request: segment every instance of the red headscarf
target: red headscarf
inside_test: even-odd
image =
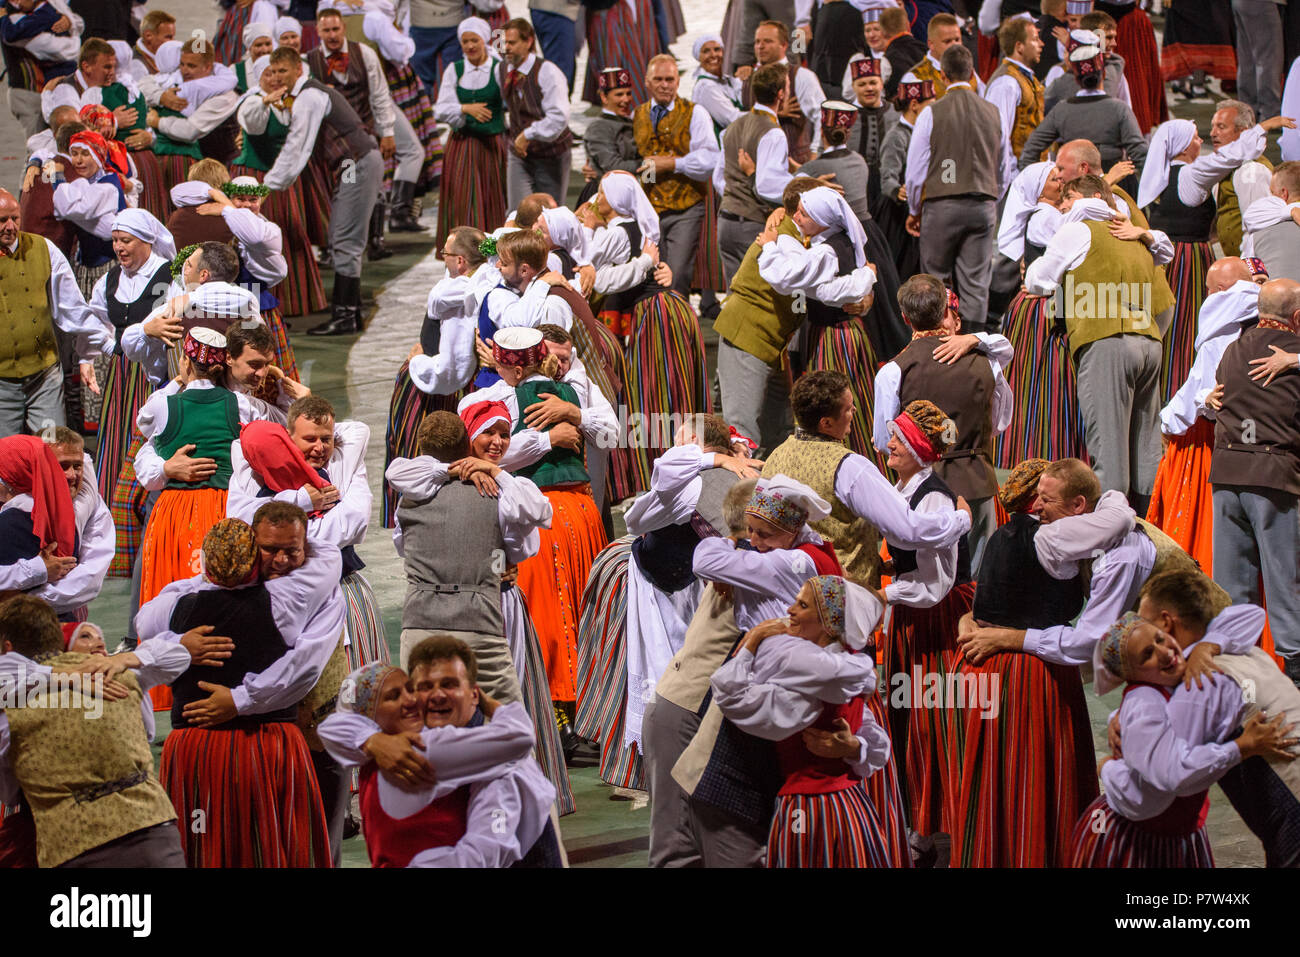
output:
[[[70,490],[54,450],[37,436],[11,435],[0,440],[0,479],[15,492],[30,494],[33,500],[32,517],[33,530],[43,550],[50,542],[57,542],[56,554],[61,557],[75,557],[76,528],[74,508]]]
[[[246,461],[268,489],[275,493],[300,489],[304,484],[320,489],[329,484],[308,463],[284,427],[270,421],[254,421],[241,426],[240,443]]]
[[[100,104],[87,104],[81,108],[78,115],[82,123],[86,125],[88,129],[98,133],[107,140],[115,139],[117,126],[115,113]]]
[[[116,140],[107,140],[100,134],[87,129],[73,135],[70,140],[70,145],[80,145],[93,153],[102,169],[115,173],[125,180],[130,177],[130,162],[124,145]]]
[[[481,401],[468,406],[461,414],[462,420],[465,424],[471,441],[498,419],[502,419],[510,424],[512,420],[508,407],[500,401]]]

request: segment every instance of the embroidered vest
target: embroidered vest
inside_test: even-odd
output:
[[[5,318],[0,324],[0,379],[24,378],[46,370],[59,359],[48,290],[51,268],[49,248],[43,237],[21,231],[14,254],[0,257],[0,313]]]
[[[1020,89],[1020,99],[1016,107],[1010,138],[1011,149],[1015,156],[1019,156],[1030,134],[1044,120],[1044,109],[1045,91],[1042,83],[1032,73],[1028,73],[1005,58],[990,78],[990,82],[1001,76],[1010,76],[1015,79]]]
[[[1242,213],[1232,177],[1237,170],[1233,170],[1218,184],[1216,229],[1225,256],[1240,256],[1243,237]],[[1253,161],[1261,164],[1272,171],[1274,164],[1262,155]]]
[[[674,99],[673,107],[660,121],[656,128],[652,121],[653,100],[640,105],[633,114],[633,130],[640,156],[669,155],[681,157],[689,153],[691,139],[690,122],[694,106],[690,101],[679,96]],[[647,192],[655,211],[660,214],[685,210],[704,200],[706,184],[677,172],[657,175]]]
[[[909,71],[922,81],[929,80],[933,83],[936,101],[944,96],[947,90],[948,83],[941,70],[935,67],[927,55]]]

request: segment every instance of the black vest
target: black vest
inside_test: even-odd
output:
[[[1040,81],[1044,81],[1051,68],[1061,62],[1057,42],[1051,31],[1056,27],[1069,27],[1067,24],[1049,15],[1043,15],[1037,21],[1037,27],[1044,47],[1039,60],[1035,66],[1034,73]]]
[[[422,323],[419,341],[424,355],[429,356],[435,356],[440,352],[441,321],[426,314]]]
[[[287,652],[288,648],[274,623],[270,594],[265,585],[259,584],[244,588],[203,590],[186,595],[178,601],[169,624],[170,630],[181,633],[202,625],[214,626],[214,634],[230,637],[236,643],[231,655],[220,668],[190,667],[172,683],[173,700],[171,719],[173,728],[189,727],[183,715],[185,705],[208,697],[210,693],[197,687],[200,681],[237,687],[246,675],[263,672]],[[223,730],[253,728],[265,723],[295,721],[297,708],[290,706],[272,712],[239,716],[216,728]]]
[[[840,230],[827,236],[825,243],[835,252],[838,263],[837,276],[843,276],[853,271],[857,265],[852,241],[846,233]],[[810,323],[817,326],[827,326],[858,318],[847,316],[840,307],[827,305],[809,296],[806,300],[807,316]]]
[[[115,346],[120,349],[123,332],[131,325],[143,322],[153,310],[161,297],[165,297],[171,281],[170,263],[163,262],[150,278],[140,296],[132,303],[121,303],[116,298],[116,290],[122,274],[122,268],[119,263],[110,268],[105,280],[105,294],[108,317],[114,328]]]
[[[1151,228],[1164,231],[1173,242],[1205,242],[1209,240],[1211,227],[1217,212],[1215,200],[1210,195],[1197,207],[1187,207],[1178,196],[1179,175],[1186,166],[1180,165],[1171,168],[1167,186],[1157,199],[1147,209],[1148,220]]]
[[[913,509],[917,508],[922,499],[931,492],[940,492],[956,506],[957,497],[939,477],[933,473],[919,485],[909,500],[909,506]],[[958,543],[958,551],[957,564],[953,586],[971,581],[970,557],[967,542],[967,536],[963,536]],[[894,564],[896,573],[901,574],[915,571],[918,566],[915,550],[902,549],[891,545],[889,551]]]
[[[664,291],[665,287],[659,285],[651,273],[640,283],[626,290],[606,295],[602,307],[602,311],[615,311],[621,313],[629,313],[638,302]],[[618,224],[627,233],[631,250],[631,259],[637,258],[641,253],[643,241],[641,230],[634,219]]]
[[[654,586],[669,594],[682,590],[696,580],[693,571],[693,554],[698,543],[705,538],[723,535],[727,529],[718,526],[722,523],[721,503],[726,493],[739,479],[732,472],[719,468],[710,468],[701,473],[701,496],[689,521],[646,532],[632,543],[632,551],[638,567]]]
[[[1044,628],[1067,624],[1080,612],[1084,602],[1084,585],[1080,576],[1065,581],[1052,578],[1038,562],[1033,540],[1041,524],[1029,514],[1015,513],[987,541],[979,572],[973,608],[974,619],[991,626],[1017,628]]]

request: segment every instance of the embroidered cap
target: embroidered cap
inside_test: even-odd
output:
[[[901,79],[898,89],[897,98],[902,101],[915,101],[922,102],[934,98],[935,94],[933,80],[924,80],[910,72]]]
[[[813,489],[785,475],[778,475],[760,480],[756,485],[745,513],[761,519],[783,530],[798,533],[807,521],[819,521],[830,515],[830,506]]]
[[[224,363],[227,358],[227,340],[224,335],[208,327],[196,326],[187,333],[183,346],[184,353],[197,364],[203,366],[212,366]]]
[[[1267,267],[1262,259],[1255,257],[1242,257],[1244,261],[1253,277],[1263,276],[1265,279],[1269,278],[1269,273]]]
[[[888,423],[888,431],[902,442],[906,449],[920,465],[925,466],[938,460],[940,455],[924,432],[906,412],[901,412],[895,419]]]
[[[228,518],[217,522],[205,535],[202,546],[203,573],[212,583],[224,588],[235,588],[248,582],[256,575],[258,551],[252,527],[240,519]]]
[[[401,669],[381,661],[374,661],[355,670],[345,678],[339,689],[338,704],[339,709],[373,719],[380,699],[380,693],[388,677],[395,672],[401,673]]]
[[[1092,13],[1094,5],[1092,0],[1067,0],[1066,7],[1066,11],[1067,15],[1076,16],[1083,16]]]
[[[613,67],[602,70],[598,76],[598,88],[600,92],[609,92],[615,89],[624,88],[632,86],[630,71],[622,67]]]
[[[1110,627],[1094,648],[1093,662],[1095,691],[1099,695],[1103,695],[1129,679],[1126,654],[1127,644],[1136,628],[1147,623],[1134,612],[1128,612]]]
[[[836,639],[843,638],[845,630],[845,580],[840,576],[822,575],[807,580],[812,589],[820,621],[824,629]]]
[[[498,330],[493,339],[493,357],[498,366],[516,366],[526,368],[540,363],[547,356],[541,331],[531,327],[512,327]]]
[[[823,128],[829,130],[834,129],[847,130],[852,127],[857,117],[858,111],[854,106],[842,101],[829,100],[821,104],[821,124]]]
[[[851,80],[856,80],[863,77],[881,77],[881,68],[879,62],[873,56],[860,56],[850,61]]]
[[[1012,470],[998,493],[999,500],[1008,513],[1026,512],[1036,497],[1038,481],[1046,467],[1050,464],[1048,460],[1040,458],[1032,458],[1021,462]]]
[[[946,291],[946,308],[955,313],[959,313],[959,299],[956,293],[950,287]]]

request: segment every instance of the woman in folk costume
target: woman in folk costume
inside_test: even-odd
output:
[[[997,466],[1008,469],[1029,458],[1085,458],[1084,430],[1075,387],[1075,371],[1064,330],[1052,318],[1052,298],[1029,295],[1022,287],[1008,307],[1005,329],[1016,353],[1005,375],[1017,400],[1011,425],[997,438]],[[1001,254],[1027,267],[1043,253],[1050,238],[1060,227],[1064,218],[1059,209],[1062,181],[1055,163],[1046,161],[1032,164],[1018,174],[1010,187],[998,231],[997,242]]]
[[[216,60],[223,64],[233,64],[237,62],[244,50],[244,33],[249,24],[255,22],[274,27],[278,14],[277,5],[271,0],[218,0],[225,13],[217,27],[214,41]]]
[[[933,83],[908,72],[900,82],[894,103],[900,114],[898,122],[889,128],[881,145],[880,176],[881,195],[871,211],[888,243],[899,278],[904,281],[920,271],[919,239],[906,231],[907,207],[905,188],[906,160],[915,123],[922,109],[932,104],[935,98]]]
[[[118,213],[112,224],[112,243],[117,263],[96,283],[89,304],[94,313],[114,328],[114,347],[103,385],[103,402],[97,446],[96,468],[100,493],[106,502],[112,501],[127,452],[135,432],[136,417],[152,388],[145,367],[125,356],[122,337],[129,327],[144,321],[167,294],[171,283],[170,263],[176,253],[170,233],[153,215],[142,209],[127,209]],[[134,553],[140,532],[133,512],[125,509],[126,514],[114,515],[118,533],[118,551]]]
[[[715,134],[721,139],[722,131],[744,111],[741,105],[742,82],[721,72],[724,55],[721,36],[715,34],[707,34],[696,39],[692,49],[692,56],[699,64],[693,73],[694,85],[691,91],[691,99],[706,109],[713,121]],[[720,308],[715,294],[726,290],[727,282],[718,245],[717,218],[721,198],[713,187],[711,181],[705,182],[704,217],[701,229],[699,250],[694,263],[693,286],[701,291],[701,314],[708,319],[715,318]]]
[[[252,528],[237,519],[221,519],[204,533],[194,564],[202,578],[171,589],[139,613],[142,638],[179,628],[178,634],[209,623],[235,642],[220,668],[192,667],[172,683],[172,730],[164,744],[158,774],[176,809],[189,867],[330,867],[332,862],[326,818],[308,744],[297,723],[295,703],[262,713],[244,713],[220,724],[196,724],[185,716],[185,705],[207,698],[212,683],[236,689],[248,675],[266,672],[289,653],[288,637],[301,628],[307,607],[329,591],[316,585],[333,586],[321,573],[338,570],[337,557],[331,562],[316,556],[302,568],[269,583],[259,582],[259,553]],[[201,810],[207,827],[196,834],[187,823]],[[291,588],[303,596],[289,598]]]
[[[234,66],[237,81],[235,90],[242,95],[257,86],[261,71],[267,63],[262,58],[268,56],[275,47],[272,25],[262,22],[251,22],[244,28],[242,39],[244,55]]]
[[[0,438],[0,481],[8,497],[21,494],[31,496],[32,504],[30,510],[12,507],[0,512],[0,565],[11,565],[23,560],[38,559],[52,546],[54,557],[76,560],[78,546],[77,515],[70,489],[54,449],[38,436],[12,435]]]
[[[907,550],[890,546],[893,574],[883,593],[893,614],[881,665],[892,692],[897,684],[908,689],[917,672],[943,677],[957,669],[956,637],[958,620],[971,609],[975,589],[965,539],[945,549]],[[900,709],[891,695],[890,729],[899,760],[905,761],[904,786],[912,829],[922,835],[952,833],[953,823],[944,811],[956,784],[951,778],[950,758],[959,748],[959,742],[949,734],[947,710],[916,706],[920,689],[914,688]],[[954,510],[957,498],[931,468],[951,444],[945,437],[952,428],[943,411],[927,400],[912,401],[889,425],[888,464],[899,477],[895,487],[919,513]]]
[[[960,763],[951,776],[952,865],[964,867],[1060,867],[1068,861],[1072,825],[1097,794],[1092,734],[1079,667],[1048,663],[1034,654],[999,653],[975,665],[962,658],[959,662],[961,680],[968,686],[997,688],[996,712],[990,714],[979,708],[953,708],[951,737],[962,745],[951,757]],[[1034,542],[1041,525],[1034,513],[1039,478],[1050,463],[1041,458],[1021,462],[1005,480],[997,498],[1010,516],[990,537],[980,566],[971,615],[961,621],[961,630],[987,624],[1003,627],[1045,628],[1070,622],[1084,605],[1084,584],[1080,576],[1059,580],[1049,575],[1038,560]]]
[[[850,449],[872,458],[875,454],[871,440],[875,374],[878,363],[862,309],[877,280],[865,254],[866,233],[844,197],[826,186],[804,192],[793,219],[809,247],[790,237],[778,237],[776,227],[768,227],[756,238],[762,248],[759,258],[759,274],[781,295],[805,295],[809,326],[805,357],[807,371],[838,370],[853,378],[856,395],[853,423],[846,440]]]
[[[1195,345],[1195,357],[1187,377],[1161,412],[1161,430],[1167,444],[1158,467],[1147,517],[1194,558],[1206,574],[1213,576],[1213,535],[1214,515],[1209,472],[1215,432],[1214,412],[1205,400],[1216,384],[1216,370],[1227,346],[1258,319],[1259,285],[1253,281],[1248,264],[1232,256],[1213,263],[1207,274],[1208,295],[1200,308]]]
[[[491,49],[491,27],[477,16],[459,23],[457,32],[463,56],[443,72],[434,112],[436,119],[453,128],[445,149],[439,201],[438,242],[443,243],[454,226],[469,225],[487,232],[499,226],[505,220],[505,108],[496,78],[499,59]]]
[[[890,861],[878,814],[862,781],[881,768],[890,754],[890,739],[864,707],[864,699],[875,693],[877,676],[871,656],[863,653],[884,609],[877,594],[834,575],[820,575],[805,582],[784,618],[766,621],[748,630],[737,654],[714,673],[711,682],[720,710],[737,728],[775,743],[781,782],[768,842],[767,867],[890,867]]]
[[[281,229],[283,251],[289,271],[276,291],[283,316],[299,316],[322,310],[327,304],[319,266],[311,248],[312,242],[308,232],[308,210],[306,191],[316,178],[310,163],[304,173],[287,188],[269,197],[263,213]],[[229,168],[233,177],[253,177],[260,182],[277,158],[287,136],[289,121],[288,107],[279,93],[270,101],[260,74],[235,113],[242,131],[242,149]],[[262,103],[277,104],[266,110]],[[262,102],[250,105],[254,98]]]
[[[515,438],[502,461],[503,467],[536,483],[552,506],[554,515],[550,529],[542,529],[539,553],[519,565],[517,583],[532,616],[545,659],[552,700],[570,713],[576,701],[577,641],[580,599],[596,554],[607,544],[604,529],[591,495],[589,478],[581,457],[581,433],[567,421],[555,421],[538,431],[525,425],[524,410],[550,395],[578,407],[578,397],[572,386],[554,380],[560,364],[546,352],[541,331],[530,327],[499,328],[493,341],[493,354],[500,381],[466,396],[458,406],[462,413],[480,400],[502,401],[510,410]]]
[[[592,237],[591,254],[597,273],[594,292],[601,296],[599,314],[616,334],[627,334],[625,395],[630,416],[683,416],[712,411],[712,399],[707,381],[704,347],[697,318],[688,301],[671,289],[671,270],[658,261],[659,219],[635,175],[615,170],[603,177],[594,204],[604,224]],[[651,461],[663,450],[652,438],[636,450],[616,450],[611,460],[610,478],[617,499],[649,487]]]
[[[93,293],[94,285],[109,269],[113,260],[112,241],[112,223],[121,210],[136,206],[138,182],[130,178],[130,161],[124,147],[115,140],[107,140],[97,132],[84,130],[73,135],[70,141],[68,156],[80,178],[72,181],[65,180],[62,162],[54,161],[53,204],[55,217],[72,222],[79,234],[74,271],[82,295],[88,300]]]
[[[581,99],[599,107],[598,79],[603,70],[613,67],[625,67],[630,75],[634,102],[641,103],[648,99],[645,68],[651,58],[661,51],[652,0],[619,0],[606,6],[589,6],[585,8],[588,61]]]

